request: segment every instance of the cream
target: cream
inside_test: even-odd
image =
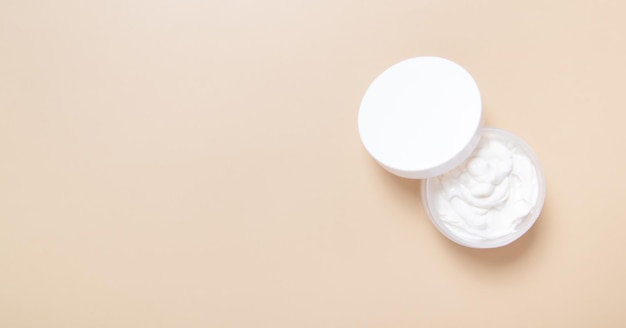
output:
[[[426,192],[428,196],[431,215],[438,220],[441,227],[463,241],[476,243],[494,241],[517,233],[519,225],[524,219],[533,215],[539,201],[539,183],[538,174],[530,155],[519,142],[504,135],[492,132],[488,132],[483,134],[476,149],[465,162],[448,173],[429,179]]]

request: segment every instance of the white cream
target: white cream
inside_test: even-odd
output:
[[[539,201],[539,184],[538,175],[531,157],[520,144],[504,135],[491,132],[484,134],[470,158],[453,170],[441,176],[429,179],[427,189],[431,214],[445,229],[463,241],[476,242],[490,242],[517,233],[517,228],[523,220],[533,214]]]

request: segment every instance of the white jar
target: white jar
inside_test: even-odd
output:
[[[422,198],[427,214],[438,229],[451,240],[465,246],[477,248],[490,248],[503,246],[512,242],[528,231],[540,214],[544,202],[546,185],[541,165],[531,148],[518,137],[504,130],[483,127],[482,105],[478,87],[469,73],[460,66],[446,59],[435,57],[417,57],[400,62],[387,69],[371,84],[362,100],[359,112],[359,132],[365,148],[383,167],[392,173],[407,178],[422,179]]]

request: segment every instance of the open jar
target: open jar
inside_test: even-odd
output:
[[[365,147],[378,163],[393,174],[409,179],[422,179],[422,200],[428,216],[440,232],[456,243],[473,248],[492,248],[507,245],[520,237],[535,223],[544,204],[546,184],[539,160],[530,147],[518,137],[504,130],[484,127],[480,92],[477,85],[469,73],[456,63],[437,57],[415,57],[393,65],[376,78],[363,97],[359,111],[358,121],[360,137]]]

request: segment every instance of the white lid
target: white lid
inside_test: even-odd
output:
[[[421,179],[437,176],[450,170],[463,162],[477,145],[482,124],[482,107],[478,86],[467,71],[454,62],[439,57],[415,57],[393,65],[376,78],[365,93],[360,106],[358,120],[360,137],[367,151],[387,170],[399,176],[416,179]]]

